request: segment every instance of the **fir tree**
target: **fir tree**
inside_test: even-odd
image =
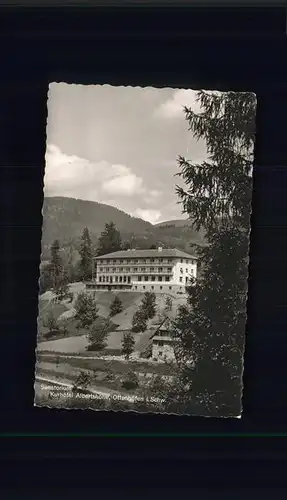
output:
[[[52,284],[53,289],[56,294],[58,298],[63,299],[67,295],[68,291],[68,276],[63,264],[63,262],[60,253],[60,245],[59,240],[55,240],[51,246],[51,258],[50,263],[48,266],[48,272],[50,276],[50,280]]]
[[[196,94],[203,112],[197,115],[192,110],[185,108],[185,115],[191,131],[197,139],[204,139],[207,146],[208,160],[199,165],[180,157],[179,162],[180,174],[187,188],[178,187],[177,191],[183,206],[184,213],[188,214],[194,221],[196,229],[204,228],[208,245],[198,250],[201,267],[201,276],[187,289],[188,295],[187,305],[179,308],[179,313],[173,325],[173,334],[179,341],[176,354],[179,368],[177,395],[177,403],[182,404],[185,411],[213,415],[239,415],[241,406],[242,362],[244,342],[248,262],[248,247],[252,186],[252,173],[256,100],[254,94],[229,92],[220,95],[201,91]]]
[[[141,305],[141,309],[144,316],[147,320],[151,319],[155,316],[156,312],[156,297],[154,293],[152,292],[146,292],[142,301]]]
[[[123,243],[122,241],[121,248],[122,250],[126,251],[131,249],[131,243],[128,241],[124,241]]]
[[[122,351],[121,349],[122,355],[124,355],[127,360],[131,357],[130,356],[134,350],[135,342],[134,337],[131,332],[128,332],[124,333],[122,341]]]
[[[81,244],[79,252],[80,254],[80,260],[79,265],[81,278],[84,282],[92,279],[92,272],[93,258],[92,243],[90,237],[89,231],[87,227],[85,227],[82,234],[81,239]]]
[[[75,318],[77,321],[77,327],[80,328],[87,329],[91,327],[91,326],[98,317],[98,309],[95,300],[91,294],[84,292],[79,293],[75,302],[75,309],[76,311]]]
[[[63,267],[62,272],[62,273],[59,280],[57,284],[56,293],[57,293],[57,297],[59,300],[63,300],[64,299],[68,296],[69,292],[69,280],[67,272]]]
[[[93,350],[97,351],[102,350],[106,347],[107,343],[107,339],[110,329],[110,322],[107,318],[100,321],[96,321],[91,325],[90,330],[88,336],[89,343],[88,350]]]
[[[69,324],[67,319],[65,318],[63,319],[61,319],[61,323],[60,326],[61,332],[64,336],[68,336],[68,324]]]
[[[110,316],[112,317],[121,312],[122,312],[123,308],[122,303],[118,296],[116,295],[110,306]]]
[[[69,282],[72,283],[76,281],[78,277],[76,272],[75,259],[75,250],[72,242],[70,242],[68,247],[67,254],[67,274]]]
[[[105,230],[101,234],[98,243],[97,256],[99,256],[114,252],[121,250],[121,237],[120,233],[116,228],[115,224],[112,222],[105,224]]]
[[[48,329],[48,333],[46,335],[47,338],[54,336],[60,332],[60,329],[57,321],[52,311],[50,310],[46,316],[44,320],[43,325],[44,326]]]
[[[63,266],[62,260],[60,254],[60,245],[59,240],[55,240],[51,246],[50,250],[51,254],[50,266],[51,280],[52,278],[53,287],[55,290],[57,289],[62,276]]]
[[[53,287],[53,283],[51,273],[51,268],[50,264],[46,264],[46,265],[41,267],[40,271],[39,286],[39,293],[40,295],[51,289]]]
[[[167,312],[167,313],[172,311],[172,307],[173,305],[171,297],[167,296],[169,297],[166,297],[165,304],[165,312]]]
[[[134,313],[132,321],[132,330],[134,333],[138,333],[143,332],[147,329],[147,321],[146,317],[143,312],[141,308]]]

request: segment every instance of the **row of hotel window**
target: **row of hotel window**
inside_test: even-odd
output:
[[[133,268],[128,267],[124,268],[99,268],[99,272],[107,272],[105,273],[112,272],[136,272],[140,271],[143,272],[150,271],[158,272],[162,272],[165,270],[161,267],[157,268],[150,267],[152,268],[147,269],[144,267],[139,268],[135,267]],[[172,272],[172,268],[170,266],[168,269],[167,267],[167,272]]]
[[[142,290],[146,290],[146,288],[143,284],[142,289]],[[134,286],[134,289],[136,290],[139,288],[136,286]],[[154,290],[154,286],[151,286],[150,289],[153,290]],[[170,289],[168,290],[172,290],[172,286],[167,287]],[[163,286],[158,287],[160,288],[161,291],[163,288]],[[180,287],[180,290],[182,290],[182,287]]]
[[[172,263],[176,260],[174,259],[113,259],[109,259],[107,260],[98,260],[99,265],[100,264],[108,264],[112,265],[117,264],[143,264],[162,263],[166,263],[164,264]],[[193,264],[193,266],[196,262],[196,261],[192,259],[180,259],[180,263]]]
[[[137,268],[138,267],[130,268],[128,267],[120,269],[121,268],[101,268],[103,267],[99,268],[99,272],[107,272],[105,273],[114,272],[139,272],[137,271],[144,272],[172,272],[172,268],[168,267],[166,271],[165,269],[161,267],[157,268],[152,267],[147,269],[148,268],[143,267]],[[191,272],[189,273],[193,274],[193,270],[190,270],[186,268],[185,271],[187,273]],[[180,272],[182,275],[184,271],[183,268],[180,268]]]
[[[99,276],[99,282],[102,283],[114,283],[112,282],[121,283],[131,283],[131,277],[129,276],[114,276],[115,280],[114,281],[112,276],[108,277],[109,276]],[[163,280],[163,277],[159,276],[160,277],[150,276],[152,277],[146,276],[137,276],[137,279],[134,281],[140,281],[138,282],[145,281],[145,282],[152,281],[157,281],[161,282],[163,281],[168,282],[170,281],[170,277],[166,276]],[[181,276],[178,280],[182,283],[183,282],[183,278]],[[185,283],[188,283],[188,277],[185,278]]]

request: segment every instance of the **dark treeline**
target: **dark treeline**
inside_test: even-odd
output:
[[[178,234],[178,243],[173,241],[174,245],[169,243],[170,239],[168,238],[157,239],[153,236],[138,237],[134,234],[124,235],[117,228],[114,222],[105,223],[105,228],[101,233],[95,244],[88,228],[84,227],[82,234],[78,242],[73,240],[61,244],[60,239],[55,239],[48,251],[43,251],[39,285],[40,287],[40,294],[52,289],[58,293],[60,286],[66,287],[67,283],[71,283],[81,281],[88,281],[92,279],[92,263],[94,257],[106,254],[120,250],[134,249],[155,249],[159,246],[166,248],[175,247],[179,249],[183,247],[180,235],[183,228],[176,227],[175,230]],[[191,245],[192,237],[189,242],[184,244],[185,251],[187,246],[189,251],[196,252],[197,245]],[[159,228],[160,232],[164,232],[165,226]],[[57,282],[55,282],[55,268],[57,276]],[[187,229],[193,232],[192,228],[186,226]],[[57,265],[52,264],[56,260]]]
[[[48,261],[40,267],[39,293],[41,294],[48,290],[54,290],[58,296],[60,288],[70,283],[80,281],[88,281],[92,279],[93,257],[116,251],[122,250],[122,242],[120,233],[116,228],[114,223],[110,222],[105,224],[105,230],[102,232],[98,241],[98,246],[95,248],[92,242],[88,228],[86,226],[82,233],[80,244],[78,251],[78,259],[74,260],[73,248],[61,248],[59,240],[55,240],[50,248],[50,255]]]

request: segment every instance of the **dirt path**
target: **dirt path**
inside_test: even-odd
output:
[[[68,354],[51,352],[47,351],[42,351],[44,352],[39,351],[38,353],[42,360],[46,357],[51,358],[57,358],[65,360],[75,359],[84,360],[96,360],[104,362],[112,362],[126,364],[134,364],[135,367],[138,364],[157,367],[160,366],[164,366],[167,364],[163,361],[154,361],[149,359],[141,358],[140,359],[131,357],[128,361],[122,356],[96,356],[92,355],[90,356],[84,355]],[[168,365],[171,369],[172,369],[172,365]]]

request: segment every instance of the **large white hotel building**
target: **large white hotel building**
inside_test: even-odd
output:
[[[147,291],[152,291],[156,293],[184,293],[186,285],[188,284],[191,277],[197,278],[197,258],[179,250],[175,249],[164,249],[160,247],[158,249],[146,250],[133,250],[119,251],[94,258],[93,280],[86,285],[87,289],[94,290],[120,290],[144,292]]]

